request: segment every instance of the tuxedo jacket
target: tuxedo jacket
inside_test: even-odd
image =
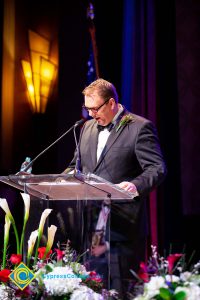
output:
[[[129,112],[124,109],[113,129],[112,129],[98,162],[96,158],[97,150],[98,135],[97,122],[93,119],[86,122],[83,127],[80,133],[79,143],[81,171],[86,174],[90,172],[99,176],[115,184],[125,181],[129,181],[135,184],[140,197],[134,198],[133,203],[125,204],[112,204],[111,226],[117,234],[113,234],[113,239],[128,239],[135,236],[136,232],[142,234],[146,232],[146,214],[144,198],[150,191],[161,183],[165,177],[166,171],[165,163],[161,151],[155,126],[151,121]],[[124,124],[117,131],[117,128],[126,115],[131,115],[131,120]],[[75,156],[70,166],[74,166],[76,159],[76,153]]]

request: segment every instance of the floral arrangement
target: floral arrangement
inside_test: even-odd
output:
[[[30,200],[30,196],[25,193],[21,193],[24,203],[25,209],[23,227],[20,239],[15,222],[10,210],[6,199],[0,198],[0,207],[5,211],[4,240],[3,255],[1,263],[0,278],[0,299],[8,300],[23,299],[42,299],[85,300],[90,299],[98,300],[118,298],[116,291],[104,289],[102,279],[95,271],[87,271],[84,265],[79,262],[82,255],[77,255],[76,251],[70,248],[70,240],[64,245],[58,245],[58,248],[52,250],[52,248],[57,227],[52,224],[48,229],[48,235],[46,247],[40,247],[40,244],[46,220],[53,209],[45,209],[41,216],[39,227],[31,233],[28,241],[27,256],[24,262],[25,267],[29,270],[33,278],[22,289],[11,280],[11,276],[22,262],[22,251],[25,245],[24,236],[27,222],[29,218]],[[14,230],[16,241],[16,254],[9,255],[7,250],[9,241],[9,234],[11,224]],[[27,270],[25,269],[23,277]],[[19,274],[14,277],[18,278]]]
[[[130,114],[126,114],[128,115],[124,115],[120,121],[117,127],[116,128],[116,132],[123,126],[124,126],[128,123],[133,120],[133,116]]]
[[[132,274],[138,279],[138,284],[134,285],[134,290],[136,295],[132,297],[132,300],[195,300],[200,299],[200,276],[199,272],[200,266],[200,262],[199,262],[193,266],[192,270],[187,271],[187,265],[185,261],[185,254],[170,254],[166,259],[158,255],[156,247],[152,245],[152,255],[149,260],[148,264],[142,263],[140,265],[140,269],[138,274],[136,274],[131,270]]]

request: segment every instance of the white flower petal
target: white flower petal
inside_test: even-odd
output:
[[[25,207],[25,216],[27,220],[29,216],[30,204],[30,195],[26,193],[21,193],[21,195],[23,199]]]
[[[48,237],[47,246],[45,246],[49,249],[48,251],[50,250],[53,244],[54,239],[56,231],[57,231],[57,227],[54,225],[50,225],[52,226],[48,227]]]
[[[181,279],[177,276],[173,275],[166,275],[166,280],[169,282],[179,282],[180,280]]]
[[[41,217],[39,227],[39,231],[42,232],[43,232],[44,225],[47,218],[50,213],[51,213],[52,209],[45,209],[42,214]]]
[[[10,219],[10,215],[11,217],[12,215],[9,208],[7,201],[5,198],[0,198],[0,206],[8,216]]]
[[[5,221],[4,230],[5,237],[7,237],[9,233],[11,223],[9,218],[8,217],[6,213],[5,217]]]
[[[55,267],[53,271],[45,275],[43,281],[48,294],[54,296],[62,296],[67,294],[68,293],[72,293],[74,290],[78,288],[82,280],[75,275],[70,267],[66,266],[64,267]]]
[[[70,298],[70,300],[103,300],[103,296],[95,292],[91,289],[86,286],[81,286],[73,292]]]
[[[33,249],[37,238],[38,236],[38,230],[36,230],[32,232],[29,238],[28,243],[28,253],[32,252]]]

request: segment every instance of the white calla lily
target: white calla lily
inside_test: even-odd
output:
[[[9,235],[9,233],[11,222],[8,216],[7,215],[6,213],[5,218],[4,233],[4,235],[5,237]]]
[[[28,257],[31,252],[32,254],[33,249],[35,245],[36,240],[38,236],[38,230],[36,230],[32,232],[29,238],[28,243]]]
[[[6,255],[7,247],[9,240],[9,234],[11,222],[7,214],[5,216],[4,234],[4,243],[3,254],[2,267],[4,270],[6,263]]]
[[[0,198],[0,206],[4,211],[6,213],[7,217],[10,221],[12,224],[14,231],[16,239],[17,249],[17,254],[21,254],[20,253],[19,238],[17,230],[14,219],[9,208],[7,201],[5,198]]]
[[[39,227],[38,231],[39,229],[39,234],[42,234],[43,232],[45,222],[50,213],[51,213],[52,209],[45,209],[42,214],[41,217]]]
[[[54,225],[50,225],[52,226],[48,227],[48,238],[47,242],[46,249],[44,257],[45,259],[47,254],[51,249],[54,241],[55,234],[57,230],[57,227]]]
[[[51,213],[52,209],[45,209],[42,214],[41,217],[38,230],[38,238],[36,248],[35,254],[34,265],[36,262],[38,254],[38,250],[40,243],[40,242],[43,232],[45,222],[50,213]]]
[[[38,236],[38,230],[34,230],[36,231],[33,231],[30,235],[28,242],[28,246],[27,259],[27,266],[29,266],[30,260],[32,255],[36,240]]]
[[[22,254],[22,250],[24,241],[25,230],[27,221],[28,221],[30,208],[30,195],[26,193],[21,193],[21,195],[23,199],[25,208],[24,217],[23,227],[21,236],[20,247],[20,254]]]
[[[12,214],[11,213],[6,199],[4,198],[0,198],[0,206],[4,211],[7,215],[11,222],[12,222],[13,218]]]
[[[30,195],[26,193],[21,193],[21,195],[23,199],[25,208],[25,212],[24,219],[27,220],[28,220],[29,216],[30,206]]]

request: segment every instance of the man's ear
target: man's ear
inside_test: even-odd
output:
[[[111,108],[114,109],[116,104],[115,99],[114,98],[110,98],[110,100]]]

